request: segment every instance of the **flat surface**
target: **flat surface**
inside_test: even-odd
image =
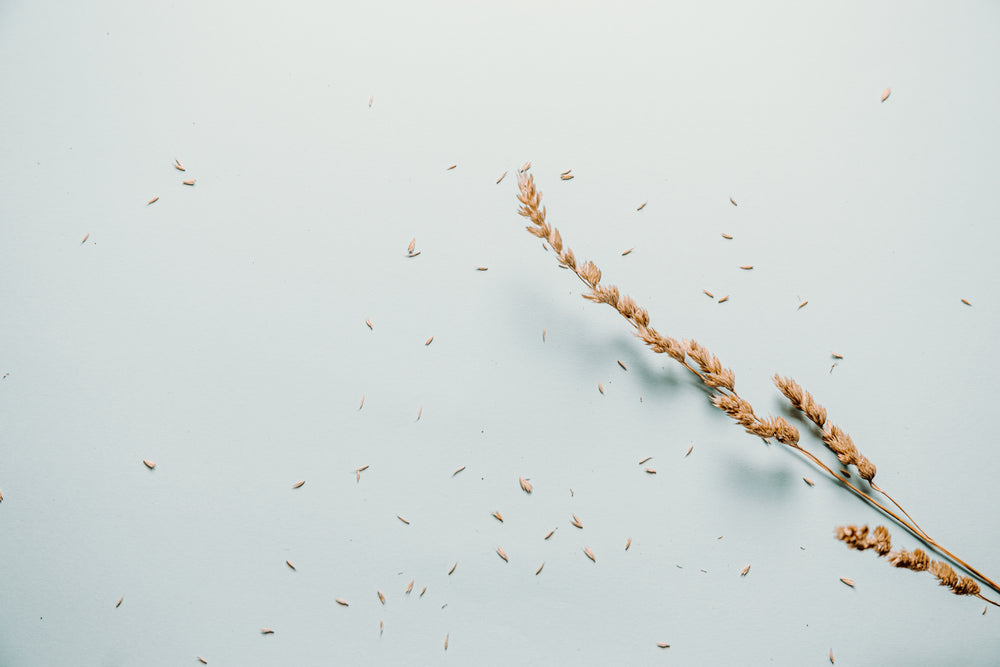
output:
[[[994,664],[1000,648],[1000,609],[949,594],[928,575],[894,570],[871,553],[851,552],[831,536],[836,525],[886,522],[792,452],[740,432],[679,365],[644,348],[614,311],[580,299],[581,283],[556,264],[516,214],[515,173],[529,159],[549,213],[568,245],[647,309],[660,332],[701,341],[721,358],[759,414],[787,414],[769,378],[776,372],[796,377],[879,467],[878,479],[938,540],[994,578],[1000,576],[993,413],[1000,374],[996,201],[1000,147],[1000,11],[995,3],[769,3],[453,3],[9,2],[0,5],[0,375],[0,610],[0,665],[100,665],[241,665],[416,664],[827,664],[831,648],[838,664]],[[800,424],[805,445],[820,453],[816,435]],[[895,527],[897,546],[919,545]]]

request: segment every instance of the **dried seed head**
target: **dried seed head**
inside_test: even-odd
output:
[[[684,456],[685,458],[688,457],[693,450],[693,445],[691,445],[687,450]]]
[[[300,481],[294,484],[292,488],[295,489],[301,488],[305,483],[305,479]]]
[[[423,597],[428,587],[428,586],[425,585],[422,589],[419,595],[419,597]]]
[[[407,586],[405,590],[405,594],[410,594],[413,588],[415,580],[411,580]]]
[[[444,650],[447,650],[449,641],[450,633],[445,635],[447,636],[446,637],[444,643]]]
[[[657,471],[654,469],[650,468],[646,468],[645,471],[648,474],[657,474]]]
[[[573,520],[572,520],[571,524],[580,529],[584,528],[583,527],[582,522],[581,523],[579,519],[574,513],[572,516]]]
[[[657,643],[657,647],[664,649],[668,648],[671,646],[669,644],[661,642]]]
[[[596,559],[592,551],[589,547],[585,547],[584,550],[585,555],[591,560],[596,563]]]
[[[199,656],[198,658],[197,656],[198,661],[202,663],[203,664],[208,664],[206,659],[203,659],[205,658]]]
[[[628,370],[625,364],[623,363],[619,360],[617,360],[618,365],[624,370],[626,371]]]
[[[737,206],[737,204],[733,198],[731,196],[730,201],[733,206]]]
[[[654,457],[648,456],[650,457],[646,457],[638,462],[638,465],[642,465],[644,464],[653,458]]]
[[[723,303],[729,300],[729,295],[727,295],[719,299],[718,303]]]
[[[368,326],[370,330],[373,330],[373,323],[371,319],[366,319],[365,322],[367,326]]]
[[[806,300],[799,304],[800,305],[796,308],[799,309],[800,309],[807,305],[808,301]]]
[[[968,306],[969,306],[973,305],[967,300],[963,298],[962,300],[961,298],[962,303],[963,303]]]
[[[568,180],[572,180],[575,176],[571,174],[566,174],[561,176],[560,175],[561,180],[568,181]]]
[[[488,269],[488,267],[484,266],[480,266],[476,267],[477,272],[478,271],[487,271]]]
[[[743,265],[739,267],[744,270],[751,270],[754,268],[753,265]]]
[[[407,250],[408,254],[412,254],[414,252],[415,246],[415,237],[409,242]]]
[[[803,481],[809,485],[810,487],[815,485],[815,482],[810,479],[806,477],[802,477]]]
[[[703,292],[709,297],[714,299],[714,294],[708,291],[703,289]]]
[[[456,168],[457,166],[457,164],[454,164],[450,166],[445,170],[452,170]]]
[[[604,393],[604,391],[602,383],[599,382],[598,385],[599,392],[603,395]]]

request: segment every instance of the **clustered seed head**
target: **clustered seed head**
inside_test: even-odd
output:
[[[835,453],[838,459],[844,466],[853,465],[857,467],[860,476],[867,481],[871,482],[876,474],[876,466],[872,463],[858,451],[849,435],[835,425],[828,423],[822,434],[824,443]]]
[[[888,559],[891,565],[898,568],[910,569],[914,571],[924,571],[930,568],[932,562],[926,552],[918,548],[911,552],[904,549],[893,551],[888,554]]]
[[[980,593],[980,585],[969,576],[959,576],[950,565],[942,561],[931,560],[926,552],[918,548],[911,552],[904,549],[891,551],[891,539],[887,529],[883,526],[878,526],[870,535],[867,526],[837,526],[835,533],[837,539],[843,541],[850,547],[859,550],[874,548],[880,556],[888,555],[888,560],[894,567],[908,569],[915,571],[930,571],[939,581],[939,585],[949,587],[955,595],[976,595]]]
[[[824,427],[827,416],[825,408],[818,404],[809,393],[803,390],[793,379],[775,375],[774,382],[779,389],[789,400],[795,408],[801,411],[820,428]]]

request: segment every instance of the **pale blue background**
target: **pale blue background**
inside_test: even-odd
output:
[[[57,2],[6,0],[0,7],[0,375],[0,535],[0,665],[97,665],[258,665],[399,664],[826,664],[832,647],[839,664],[994,664],[1000,652],[1000,610],[950,595],[928,575],[893,570],[871,554],[851,552],[831,537],[838,523],[880,523],[880,517],[795,456],[740,432],[677,365],[644,349],[612,311],[580,300],[578,281],[557,267],[516,214],[513,171],[528,160],[565,242],[646,307],[661,332],[702,341],[736,372],[738,389],[763,414],[784,412],[769,376],[789,373],[809,389],[879,468],[879,479],[942,542],[995,578],[1000,576],[994,420],[997,385],[997,157],[1000,153],[1000,5],[980,3],[471,3]],[[636,462],[647,455],[659,474],[649,477]],[[530,498],[517,487],[519,475],[535,484]],[[701,291],[732,297],[720,306]],[[413,236],[421,256],[404,257]],[[831,374],[832,350],[846,356]],[[917,546],[897,528],[897,545]]]

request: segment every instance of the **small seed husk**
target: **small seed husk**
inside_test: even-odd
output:
[[[397,518],[403,523],[407,525],[410,525],[410,522],[406,519],[403,517],[399,515],[397,515]]]
[[[585,547],[584,550],[585,555],[591,560],[596,563],[596,559],[592,551],[589,547]]]
[[[157,464],[149,460],[144,459],[142,462],[147,468],[151,470],[155,468]]]
[[[846,585],[850,587],[855,587],[855,582],[851,579],[845,577],[841,577],[840,580],[842,582]]]
[[[505,562],[509,562],[509,560],[507,555],[503,548],[498,546],[496,551],[499,557],[503,559]]]
[[[340,606],[348,607],[349,603],[345,600],[341,598],[337,598],[336,600],[337,604],[342,605]]]
[[[525,478],[521,477],[519,481],[521,487],[524,492],[530,494],[533,488],[531,484]]]
[[[752,565],[748,564],[740,571],[741,576],[745,576],[749,573],[751,566]]]
[[[506,171],[496,180],[496,184],[498,184],[504,179],[508,172]]]

